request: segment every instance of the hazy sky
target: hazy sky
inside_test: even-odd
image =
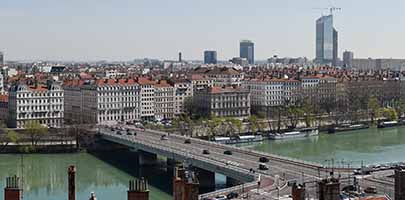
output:
[[[405,32],[405,0],[400,0],[232,0],[0,0],[0,49],[6,52],[6,59],[97,60],[101,59],[114,60],[129,60],[147,57],[169,59],[177,59],[177,52],[182,51],[184,59],[202,59],[202,52],[206,49],[217,49],[219,59],[223,60],[239,55],[239,39],[249,39],[255,42],[256,59],[266,59],[275,54],[282,56],[306,56],[313,59],[315,48],[315,20],[320,16],[322,11],[312,9],[318,7],[327,7],[333,4],[344,9],[335,15],[335,26],[339,33],[339,58],[344,49],[354,50],[356,57],[389,57],[404,58]]]

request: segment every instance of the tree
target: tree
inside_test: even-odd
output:
[[[391,108],[384,108],[383,110],[383,114],[384,118],[388,119],[386,120],[392,120],[390,121],[396,120],[398,119],[398,115],[395,109]]]
[[[303,109],[302,109],[297,106],[289,106],[287,109],[287,116],[290,122],[291,128],[296,128],[297,124],[298,124],[299,120],[304,114],[304,113]]]
[[[48,132],[47,128],[39,123],[38,121],[29,121],[25,126],[25,131],[30,137],[32,146],[36,146],[43,136],[45,136]]]
[[[18,142],[20,139],[20,137],[15,131],[11,130],[6,130],[5,137],[0,139],[0,152],[4,151],[5,148],[11,143],[18,143]]]
[[[242,126],[242,122],[240,120],[233,118],[227,118],[225,121],[231,128],[233,132],[237,132],[237,134],[240,134],[241,132]]]
[[[376,118],[380,117],[381,113],[381,107],[377,98],[375,97],[371,97],[369,100],[367,105],[369,113],[372,123],[374,123],[375,118]]]
[[[215,136],[217,134],[216,130],[219,125],[221,125],[222,121],[221,119],[215,116],[214,116],[212,117],[211,118],[211,119],[207,121],[207,124],[210,131],[209,136],[212,137],[210,136]]]
[[[256,133],[258,128],[258,120],[256,115],[251,115],[251,117],[250,115],[248,119],[249,123],[249,130],[254,133]]]
[[[395,108],[397,112],[399,117],[402,117],[405,112],[405,97],[401,97],[398,101],[395,102]]]

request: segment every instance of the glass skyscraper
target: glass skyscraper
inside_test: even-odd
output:
[[[247,59],[249,64],[254,64],[254,43],[252,41],[248,40],[242,40],[240,43],[240,57],[243,58]]]
[[[217,52],[215,51],[204,51],[204,64],[217,64]]]
[[[332,64],[332,66],[336,66],[338,59],[337,54],[338,56],[338,33],[333,26],[333,15],[329,15],[327,16],[323,16],[316,21],[316,62],[322,64]]]

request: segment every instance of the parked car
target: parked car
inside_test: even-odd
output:
[[[269,162],[269,159],[266,157],[260,157],[259,160],[259,162],[265,163]]]
[[[227,200],[227,197],[224,195],[219,195],[215,197],[215,200]]]
[[[211,153],[208,151],[210,150],[203,150],[203,154],[207,154],[206,155]]]
[[[365,193],[376,194],[377,192],[377,191],[376,187],[370,186],[371,187],[367,187],[364,191]]]
[[[238,198],[238,193],[234,192],[230,192],[227,196],[228,199],[231,199]]]
[[[224,153],[226,155],[232,155],[232,151],[228,150],[225,150]]]
[[[167,135],[162,135],[161,138],[161,140],[168,140],[168,139]]]
[[[191,140],[189,139],[187,139],[183,142],[186,144],[190,144],[191,142]]]
[[[259,170],[267,170],[270,169],[266,166],[268,165],[263,164],[259,164]]]

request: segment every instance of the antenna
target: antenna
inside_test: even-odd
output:
[[[318,10],[328,10],[330,11],[330,15],[333,15],[334,11],[340,11],[343,9],[339,7],[330,6],[332,7],[323,7],[325,8],[319,7],[313,8],[311,9]]]

